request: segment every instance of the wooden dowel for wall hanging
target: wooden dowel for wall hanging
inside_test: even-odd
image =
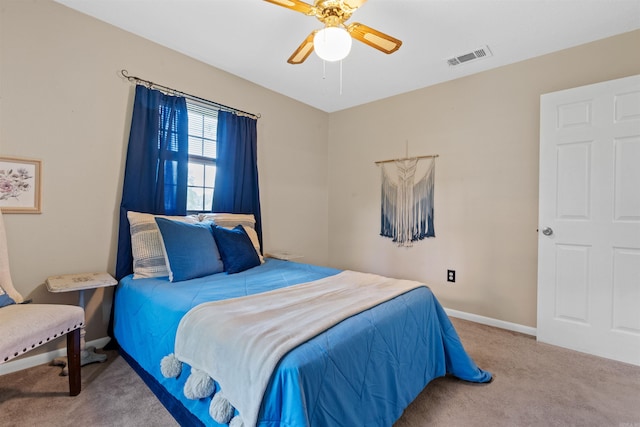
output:
[[[373,163],[378,164],[387,163],[391,162],[409,160],[415,159],[432,158],[436,158],[440,156],[436,154],[437,155],[430,155],[418,156],[402,158],[385,160],[380,161],[376,161]]]

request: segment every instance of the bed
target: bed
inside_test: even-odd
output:
[[[491,374],[478,368],[465,351],[448,317],[428,287],[420,286],[347,318],[289,351],[278,362],[265,389],[256,424],[263,427],[323,426],[391,426],[432,379],[450,374],[466,381],[487,382],[491,380]],[[188,399],[183,391],[191,368],[187,363],[177,378],[166,378],[161,371],[161,360],[174,351],[180,322],[190,310],[209,302],[239,298],[334,277],[342,272],[331,268],[267,258],[255,266],[234,274],[222,272],[172,283],[168,277],[134,278],[133,274],[123,278],[116,289],[114,311],[114,334],[123,356],[136,370],[181,425],[197,425],[218,426],[209,413],[212,398]]]

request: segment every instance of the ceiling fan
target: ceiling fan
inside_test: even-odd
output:
[[[313,31],[302,43],[291,56],[287,62],[291,64],[302,64],[314,49],[323,60],[334,61],[340,60],[347,56],[350,50],[352,38],[360,41],[387,54],[391,54],[400,48],[402,41],[360,23],[352,23],[346,26],[345,23],[358,8],[368,0],[315,0],[313,5],[297,0],[264,0],[266,1],[310,16],[314,16],[326,26],[322,29]]]

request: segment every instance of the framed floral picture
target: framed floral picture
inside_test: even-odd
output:
[[[3,157],[0,157],[0,208],[3,213],[41,213],[41,161],[37,160]]]

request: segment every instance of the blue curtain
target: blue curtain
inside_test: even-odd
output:
[[[262,244],[261,215],[258,182],[257,153],[257,120],[252,118],[240,116],[224,111],[218,111],[216,175],[212,211],[233,213],[254,214],[256,221],[255,229]]]
[[[132,259],[130,233],[127,215],[128,210],[153,214],[186,215],[186,200],[188,157],[188,123],[186,102],[184,98],[167,95],[137,84],[125,169],[122,199],[120,210],[118,250],[116,269],[116,276],[118,280],[132,272]]]

